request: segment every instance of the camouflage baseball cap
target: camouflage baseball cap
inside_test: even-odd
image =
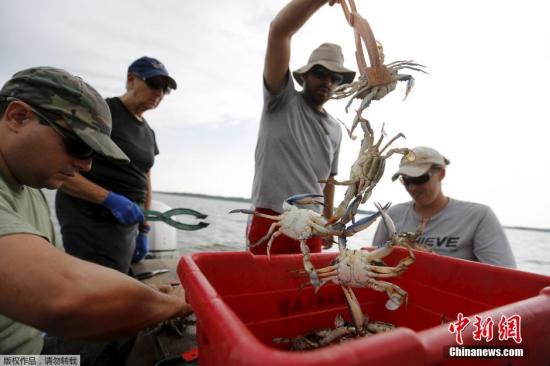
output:
[[[78,137],[96,152],[108,158],[121,162],[129,162],[128,158],[116,144],[111,140],[110,135],[112,127],[111,115],[107,104],[95,89],[78,77],[71,74],[64,70],[51,67],[34,67],[17,72],[0,90],[0,96],[16,98],[47,111],[65,121]]]

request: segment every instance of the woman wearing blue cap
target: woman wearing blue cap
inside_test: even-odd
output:
[[[151,201],[151,169],[154,163],[155,156],[159,153],[154,132],[143,115],[146,111],[155,109],[170,91],[177,88],[177,84],[160,61],[150,57],[140,57],[129,66],[127,76],[126,91],[122,96],[106,99],[112,116],[113,126],[111,138],[130,159],[130,163],[121,166],[101,157],[96,158],[90,171],[76,176],[63,185],[56,195],[56,212],[60,223],[64,246],[67,252],[77,257],[115,269],[124,273],[129,273],[131,263],[143,259],[148,251],[148,238],[149,226],[144,220],[142,209],[149,209]]]

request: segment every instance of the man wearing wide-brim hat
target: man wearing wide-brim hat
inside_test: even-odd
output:
[[[313,50],[307,64],[290,73],[289,69],[291,37],[320,8],[328,2],[330,6],[336,1],[308,0],[292,0],[275,17],[270,27],[263,74],[264,88],[264,103],[255,155],[255,173],[252,192],[252,202],[256,212],[272,215],[281,214],[283,201],[291,195],[309,193],[325,196],[323,213],[327,218],[332,215],[334,187],[331,183],[321,184],[318,180],[325,180],[337,174],[339,149],[342,135],[339,123],[325,111],[324,106],[338,85],[352,82],[356,73],[345,67],[341,47],[335,44],[325,43]],[[248,229],[247,238],[252,252],[256,254],[266,254],[266,239],[262,245],[254,246],[268,231],[273,221],[254,215]],[[278,235],[271,246],[271,254],[300,253],[299,242],[283,235]],[[307,241],[310,252],[320,252],[323,240],[317,236]],[[301,92],[295,90],[293,77],[302,88]],[[321,207],[309,207],[320,212]]]
[[[442,182],[446,174],[446,168],[451,162],[438,151],[430,147],[418,146],[412,149],[415,156],[414,162],[402,157],[398,171],[392,176],[393,181],[399,178],[413,200],[393,206],[387,212],[394,222],[397,232],[414,232],[420,227],[424,231],[416,240],[421,247],[428,248],[439,254],[496,265],[515,268],[516,264],[509,242],[498,219],[490,207],[482,204],[454,199],[444,195],[442,188]],[[378,227],[373,240],[373,245],[377,246],[382,245],[391,239],[385,225],[382,221]]]

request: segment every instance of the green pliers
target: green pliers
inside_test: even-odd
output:
[[[144,210],[145,219],[148,221],[162,221],[171,226],[181,230],[192,231],[202,229],[208,226],[210,224],[202,221],[195,225],[187,224],[177,221],[172,218],[173,216],[182,215],[190,215],[195,217],[199,219],[204,219],[208,217],[206,215],[194,210],[185,208],[176,208],[167,211],[163,213],[158,211],[152,210]]]

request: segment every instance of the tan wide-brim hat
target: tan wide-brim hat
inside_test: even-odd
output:
[[[355,77],[356,72],[348,69],[343,66],[344,60],[343,54],[340,46],[332,43],[325,43],[322,44],[312,52],[306,65],[294,71],[293,72],[293,76],[300,86],[304,84],[301,75],[307,73],[314,65],[320,65],[333,72],[342,74],[344,78],[343,84],[351,83]]]
[[[395,180],[402,175],[410,177],[417,177],[426,173],[433,165],[444,167],[451,162],[435,149],[423,146],[419,146],[412,149],[416,159],[409,161],[404,156],[401,160],[398,171],[392,176],[392,180]]]

